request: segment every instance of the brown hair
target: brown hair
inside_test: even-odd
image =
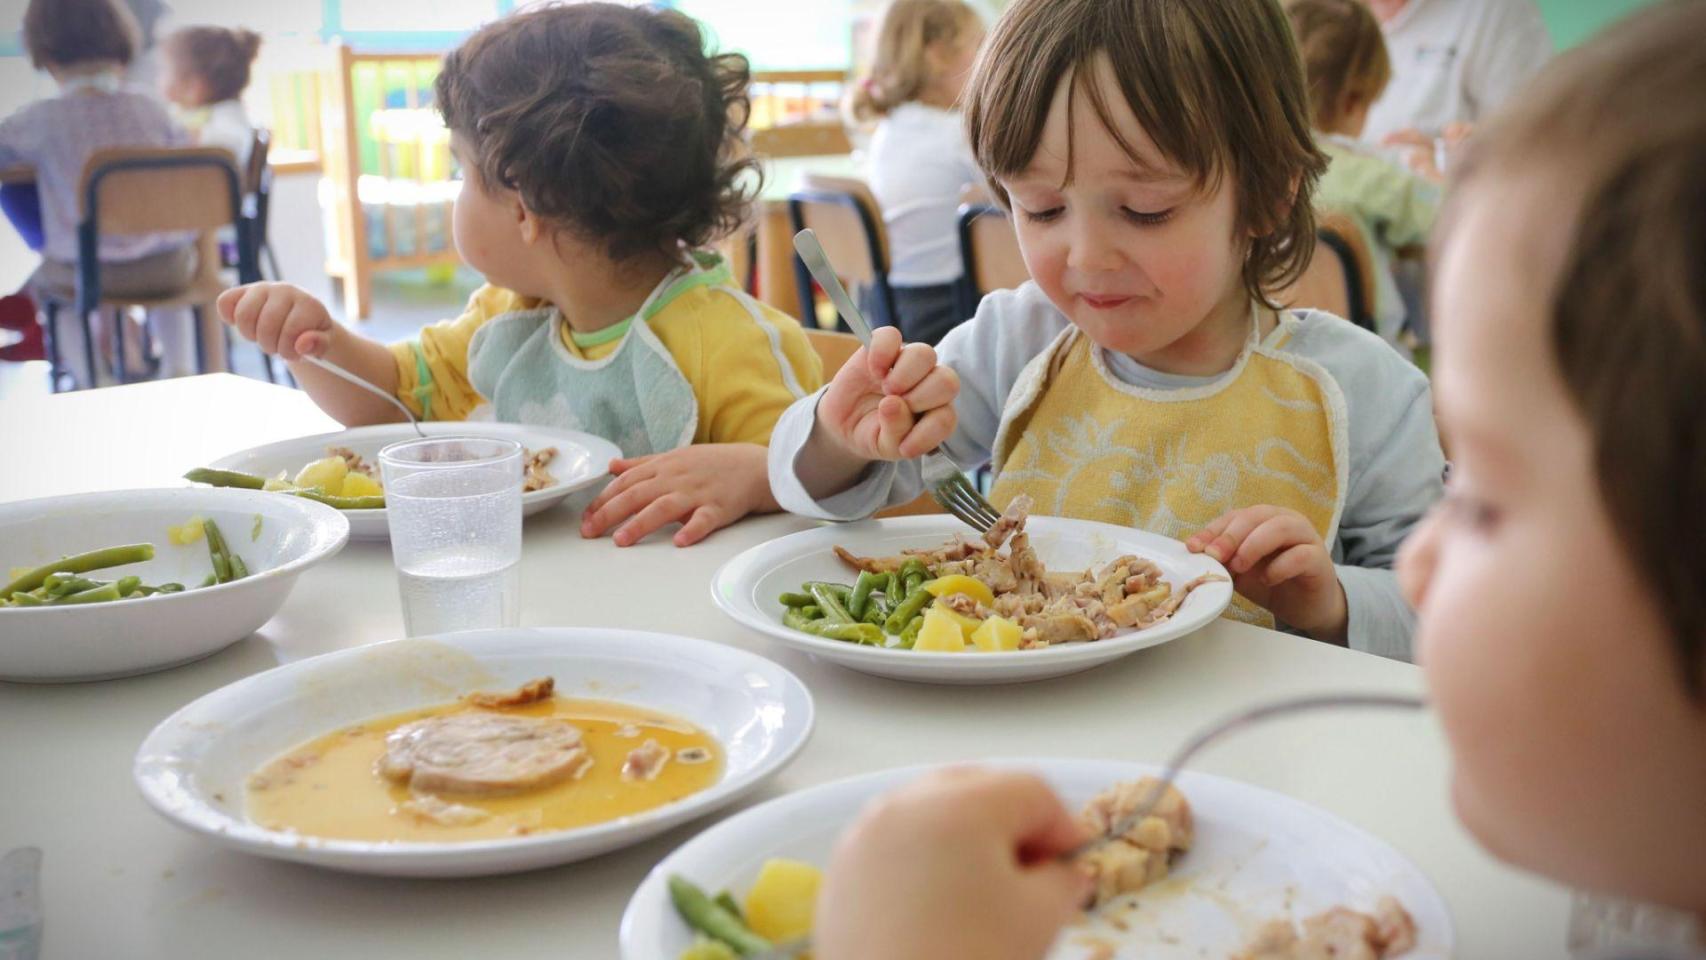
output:
[[[30,0],[23,22],[23,39],[33,67],[43,69],[100,61],[110,61],[129,66],[139,45],[139,29],[132,15],[116,0]]]
[[[868,123],[919,97],[930,80],[927,52],[934,45],[960,43],[967,34],[981,32],[981,19],[974,9],[960,0],[894,0],[884,8],[876,33],[871,65],[849,93],[846,112],[854,123]]]
[[[1330,131],[1342,120],[1345,106],[1353,96],[1368,105],[1377,99],[1392,77],[1390,60],[1379,22],[1361,0],[1284,0],[1284,6],[1301,57],[1315,128]]]
[[[1298,58],[1284,17],[1274,0],[1018,0],[997,23],[977,63],[965,120],[977,159],[1001,204],[1011,204],[998,179],[1024,172],[1035,155],[1057,85],[1070,74],[1069,105],[1082,84],[1098,120],[1136,163],[1140,155],[1114,128],[1105,91],[1084,79],[1098,55],[1108,56],[1123,99],[1160,152],[1210,191],[1228,176],[1236,186],[1238,230],[1254,234],[1245,258],[1243,282],[1251,297],[1272,307],[1266,292],[1282,288],[1303,274],[1314,248],[1313,190],[1327,159],[1314,146]]]
[[[187,72],[200,77],[206,85],[208,102],[213,103],[238,98],[250,83],[250,69],[261,43],[260,35],[250,30],[203,26],[180,29],[167,36],[163,42],[163,50]]]
[[[1706,435],[1706,188],[1706,117],[1698,98],[1706,83],[1706,3],[1674,2],[1650,8],[1558,60],[1497,118],[1481,125],[1459,164],[1439,238],[1449,242],[1452,207],[1476,179],[1532,176],[1548,168],[1569,185],[1557,204],[1570,223],[1570,246],[1546,302],[1551,348],[1567,391],[1591,430],[1598,487],[1631,564],[1649,584],[1670,629],[1680,680],[1696,700],[1706,700]]]
[[[465,139],[483,189],[514,188],[529,209],[572,234],[603,244],[609,258],[619,261],[654,252],[681,259],[681,245],[700,247],[741,225],[758,184],[757,170],[741,139],[748,113],[749,63],[737,53],[707,56],[698,24],[681,13],[603,2],[536,7],[489,24],[448,55],[436,83],[436,101],[448,127]]]

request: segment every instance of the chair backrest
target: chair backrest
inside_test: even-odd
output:
[[[849,154],[853,148],[851,139],[839,123],[803,123],[756,130],[751,133],[751,148],[755,154],[772,157],[792,157]]]
[[[860,179],[807,173],[804,178],[804,188],[790,196],[790,207],[799,209],[801,226],[813,229],[839,274],[857,284],[873,284],[880,277],[886,281],[889,253],[888,239],[880,207],[866,183]]]
[[[979,298],[994,290],[1017,288],[1029,279],[1028,270],[1023,260],[1012,221],[1000,207],[984,204],[968,204],[960,206],[958,222],[960,248],[965,278],[972,284],[974,295]]]
[[[190,230],[207,230],[238,223],[242,217],[241,182],[232,153],[220,148],[129,148],[102,150],[93,154],[84,168],[81,217],[97,234],[118,235]]]
[[[812,328],[808,326],[805,330],[807,339],[819,356],[822,364],[823,375],[826,382],[832,378],[860,347],[860,343],[856,337],[850,334]]]
[[[243,189],[246,194],[254,194],[270,188],[270,169],[268,162],[271,136],[269,130],[258,127],[254,129],[246,168],[243,178]]]
[[[1314,253],[1304,274],[1289,287],[1277,293],[1274,301],[1283,307],[1324,310],[1345,318],[1350,319],[1351,303],[1348,292],[1346,264],[1337,250],[1318,237]]]
[[[1368,329],[1373,330],[1376,301],[1373,259],[1369,240],[1356,219],[1341,212],[1323,211],[1318,218],[1317,229],[1322,241],[1340,252],[1345,264],[1349,312],[1340,315]]]

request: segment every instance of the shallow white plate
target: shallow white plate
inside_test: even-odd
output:
[[[1042,679],[1076,672],[1194,632],[1215,620],[1232,600],[1230,582],[1211,582],[1196,588],[1170,619],[1148,629],[1123,631],[1108,640],[1052,646],[1038,651],[930,653],[872,647],[824,639],[787,628],[780,622],[784,609],[778,597],[810,580],[852,583],[857,575],[833,554],[837,544],[860,556],[887,556],[908,548],[930,548],[971,530],[952,516],[931,514],[826,526],[767,541],[731,559],[717,572],[711,587],[716,604],[732,618],[795,649],[864,672],[897,679],[954,684],[1002,683]],[[1097,522],[1051,517],[1031,517],[1025,526],[1038,556],[1050,570],[1070,571],[1099,566],[1127,553],[1155,562],[1176,588],[1208,572],[1226,575],[1223,566],[1205,555],[1189,553],[1182,542],[1138,530]]]
[[[177,825],[243,852],[352,872],[397,876],[450,877],[514,872],[566,863],[627,846],[732,802],[789,763],[811,734],[814,710],[811,696],[797,677],[768,660],[729,646],[671,635],[600,629],[500,629],[380,643],[310,658],[245,678],[199,699],[162,722],[143,743],[135,759],[134,778],[150,805]],[[689,720],[715,737],[725,750],[725,767],[721,781],[680,801],[617,820],[576,829],[491,840],[447,843],[372,842],[315,838],[261,828],[245,815],[244,783],[256,767],[304,741],[364,720],[446,702],[472,690],[511,687],[544,674],[555,677],[559,695],[611,700],[658,710]]]
[[[159,670],[207,656],[245,637],[267,622],[282,604],[300,572],[340,551],[349,536],[349,522],[338,511],[311,501],[255,491],[199,487],[103,492],[0,504],[0,576],[15,567],[37,567],[61,557],[107,547],[142,542],[155,544],[152,561],[88,573],[104,581],[135,574],[151,585],[177,581],[192,589],[179,593],[105,603],[60,607],[0,609],[0,680],[49,682],[104,679]],[[166,529],[198,515],[217,522],[231,549],[245,561],[251,576],[225,585],[196,588],[212,570],[206,540],[180,546],[169,543]]]
[[[426,435],[490,437],[512,440],[533,451],[555,446],[559,452],[548,468],[558,482],[551,487],[523,494],[523,515],[530,515],[556,505],[575,492],[593,486],[607,477],[609,462],[622,454],[613,443],[587,433],[530,425],[478,421],[422,423]],[[205,466],[270,477],[284,470],[291,477],[308,463],[325,457],[328,446],[345,446],[376,465],[379,450],[391,443],[416,437],[409,424],[384,424],[270,443],[225,456]],[[350,521],[350,537],[359,540],[381,540],[388,535],[385,509],[343,511]]]
[[[1073,960],[1097,955],[1089,938],[1108,941],[1122,958],[1153,960],[1230,956],[1264,921],[1287,916],[1297,919],[1340,905],[1370,912],[1381,896],[1395,896],[1417,922],[1419,947],[1404,960],[1441,960],[1450,956],[1454,935],[1448,911],[1437,891],[1416,866],[1384,842],[1311,805],[1260,788],[1211,775],[1185,773],[1177,783],[1194,810],[1197,842],[1165,881],[1137,894],[1134,903],[1103,908],[1130,928],[1123,933],[1105,922],[1081,924],[1062,933],[1050,960]],[[728,889],[741,900],[767,858],[786,857],[826,865],[837,836],[871,799],[922,776],[929,768],[917,767],[875,773],[817,786],[760,804],[711,827],[660,862],[638,888],[625,911],[619,936],[623,960],[674,958],[692,941],[691,932],[673,910],[667,889],[668,876],[678,873],[710,892]],[[990,765],[1032,770],[1045,777],[1074,811],[1111,783],[1160,773],[1149,765],[1104,760],[1044,759],[990,761]]]

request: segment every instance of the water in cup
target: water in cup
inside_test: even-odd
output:
[[[451,553],[425,558],[397,568],[406,635],[418,636],[495,626],[514,626],[519,620],[519,564],[496,556],[471,553]]]

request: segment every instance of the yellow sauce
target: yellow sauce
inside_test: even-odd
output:
[[[581,776],[517,795],[484,797],[442,792],[439,799],[484,811],[489,817],[477,823],[454,825],[433,822],[399,806],[412,798],[409,789],[376,773],[390,731],[418,719],[472,712],[480,708],[458,702],[379,718],[317,738],[266,763],[251,776],[245,792],[249,818],[264,828],[326,838],[378,841],[437,842],[499,838],[572,828],[613,820],[667,804],[707,788],[720,779],[724,757],[714,738],[685,721],[636,707],[606,701],[554,698],[540,702],[501,710],[508,715],[564,718],[579,728],[594,762]],[[620,772],[629,753],[650,738],[672,754],[668,762],[653,780],[624,780]],[[710,759],[696,763],[682,762],[676,751],[702,747]]]

